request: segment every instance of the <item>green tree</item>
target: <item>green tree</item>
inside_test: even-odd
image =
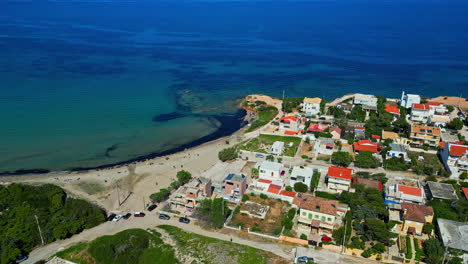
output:
[[[436,238],[430,238],[424,242],[424,251],[426,255],[425,262],[428,264],[440,264],[442,261],[444,254],[444,249],[441,244],[439,240]]]
[[[424,225],[422,230],[424,234],[431,234],[434,229],[434,225],[431,223],[428,223],[424,224]]]
[[[224,162],[225,161],[232,160],[236,158],[237,158],[237,152],[236,148],[232,147],[230,148],[226,148],[222,150],[218,153],[218,157],[220,160]]]
[[[366,218],[363,226],[364,226],[365,236],[369,239],[378,241],[386,245],[390,245],[394,243],[392,239],[393,238],[397,237],[398,235],[389,231],[389,229],[388,225],[381,220],[380,219],[370,218]]]
[[[298,182],[294,184],[294,190],[297,192],[307,192],[308,188],[309,187],[305,184],[300,182]]]
[[[318,185],[320,180],[321,173],[317,170],[318,171],[314,171],[311,181],[310,186],[310,191],[313,192],[314,192],[315,188],[317,188]]]
[[[365,120],[366,114],[365,112],[360,105],[356,105],[352,110],[350,114],[348,114],[348,118],[352,120],[354,120],[360,122],[364,122]]]
[[[183,185],[189,182],[192,178],[192,177],[191,173],[185,170],[180,170],[182,171],[178,171],[176,176],[180,185]]]
[[[293,188],[290,186],[286,186],[285,189],[287,191],[293,191]]]
[[[288,217],[289,219],[293,220],[296,214],[296,209],[294,208],[290,208],[292,209],[289,209],[288,213]]]
[[[320,103],[320,111],[323,115],[325,112],[326,104],[326,100],[324,99],[322,99]]]
[[[361,151],[359,155],[356,156],[354,164],[358,167],[363,168],[376,168],[380,166],[380,160],[372,155],[372,153],[367,151]]]
[[[331,160],[332,164],[344,167],[348,167],[351,163],[353,160],[351,155],[347,152],[337,151],[339,152],[334,152],[331,157]]]
[[[282,108],[283,112],[288,113],[292,112],[293,110],[294,109],[298,107],[303,101],[304,97],[293,97],[291,98],[284,98],[283,102],[282,103]]]
[[[447,126],[448,128],[457,130],[461,130],[463,127],[463,121],[460,120],[460,118],[454,118]]]
[[[168,189],[164,188],[163,188],[158,192],[154,193],[150,195],[150,199],[154,202],[158,202],[157,203],[164,201],[169,198],[170,194],[170,191]]]

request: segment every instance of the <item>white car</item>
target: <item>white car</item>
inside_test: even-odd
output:
[[[122,215],[116,215],[112,221],[117,222],[121,219],[122,219]]]

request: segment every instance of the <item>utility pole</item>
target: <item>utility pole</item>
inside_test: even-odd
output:
[[[45,244],[41,229],[39,224],[37,215],[34,215],[34,217],[35,217],[39,232],[42,244],[44,246]]]
[[[121,204],[119,192],[119,186],[117,180],[115,180],[115,182],[117,194],[117,195],[118,202],[119,208]]]
[[[342,247],[342,253],[344,253],[345,249],[346,232],[347,227],[346,220],[346,216],[346,214],[344,219],[345,219],[344,223],[345,225],[345,227],[343,236]]]
[[[143,210],[145,210],[145,200],[144,196],[142,197],[143,201]]]

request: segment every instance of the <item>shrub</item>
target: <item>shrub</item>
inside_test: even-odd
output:
[[[434,229],[434,225],[431,223],[428,223],[424,224],[424,225],[422,230],[424,234],[431,234]]]
[[[344,167],[348,167],[351,163],[353,160],[350,154],[347,152],[337,151],[339,152],[334,152],[331,157],[331,160],[332,164]]]
[[[308,239],[307,235],[303,234],[301,234],[300,239],[304,240],[308,240]]]
[[[236,207],[233,212],[234,215],[240,213],[240,206],[236,206]]]
[[[259,227],[255,226],[254,225],[251,229],[250,227],[250,231],[255,232],[261,232],[261,229]]]
[[[376,168],[380,166],[380,160],[373,156],[371,152],[365,151],[361,151],[359,155],[356,156],[354,164],[358,167],[363,168]]]
[[[262,199],[268,199],[268,196],[267,195],[262,193],[263,194],[261,194],[258,196]]]
[[[185,170],[178,171],[176,176],[178,181],[180,185],[183,185],[189,182],[192,178],[192,177],[191,173]]]
[[[170,194],[170,191],[168,189],[164,188],[163,188],[158,192],[154,193],[150,195],[150,199],[154,202],[158,202],[158,203],[163,201],[169,198]]]
[[[280,234],[282,229],[280,228],[276,228],[273,233],[275,234],[273,235],[279,235]]]
[[[412,259],[412,251],[411,240],[410,235],[407,235],[406,238],[406,258],[408,259]]]
[[[241,222],[237,223],[237,226],[243,228],[245,224],[244,222]]]
[[[243,194],[242,199],[243,202],[245,202],[249,200],[249,196],[247,194]]]
[[[296,213],[296,209],[295,208],[291,208],[290,210],[289,208],[288,214],[288,218],[292,220],[292,218],[293,220]]]
[[[294,184],[294,190],[297,192],[307,192],[308,188],[308,186],[303,183],[299,182],[298,182]]]
[[[285,189],[287,191],[293,191],[293,188],[290,186],[286,186]]]
[[[283,217],[281,222],[285,229],[285,230],[289,230],[292,229],[293,225],[293,223],[291,219],[287,217]]]
[[[218,158],[222,161],[224,162],[225,161],[232,160],[236,158],[237,158],[237,150],[233,147],[229,148],[226,148],[219,152],[218,154]]]

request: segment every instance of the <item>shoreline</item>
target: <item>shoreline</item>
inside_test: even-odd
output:
[[[123,167],[131,164],[143,162],[153,159],[178,153],[188,149],[192,149],[225,137],[229,137],[235,134],[245,128],[247,123],[246,117],[248,116],[246,110],[240,107],[233,115],[222,115],[214,116],[214,118],[221,123],[221,125],[214,132],[202,137],[176,147],[160,152],[153,152],[149,154],[138,156],[134,158],[114,163],[106,164],[94,167],[76,167],[60,170],[51,170],[39,168],[35,169],[20,169],[12,172],[10,171],[0,171],[0,178],[5,177],[12,177],[34,175],[63,174],[80,173]],[[231,119],[227,121],[227,122],[220,117]],[[234,126],[232,122],[234,120],[238,121]],[[248,96],[240,98],[242,100]]]

